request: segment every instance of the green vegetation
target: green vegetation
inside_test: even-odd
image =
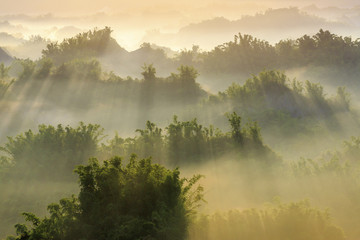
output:
[[[6,67],[2,62],[0,65],[0,101],[4,96],[7,91],[8,91],[9,87],[13,84],[14,80],[10,80],[9,73],[10,67]]]
[[[20,222],[20,213],[24,212],[26,224],[16,224],[16,236],[6,238],[10,240],[71,239],[181,239],[200,240],[205,239],[354,240],[359,236],[360,186],[359,170],[360,138],[354,136],[344,143],[344,149],[336,151],[339,143],[351,136],[360,135],[357,103],[347,91],[358,81],[351,77],[330,86],[316,82],[290,79],[291,73],[268,69],[293,69],[302,68],[311,73],[332,75],[333,80],[341,74],[358,76],[360,63],[360,42],[321,30],[313,36],[304,36],[295,40],[285,40],[273,45],[248,35],[236,35],[234,40],[205,53],[196,45],[190,50],[184,50],[172,58],[167,57],[164,50],[145,43],[136,51],[128,52],[120,47],[111,36],[111,29],[107,27],[79,34],[60,43],[49,43],[38,60],[15,59],[10,67],[0,64],[0,111],[2,118],[0,126],[0,238],[10,234],[10,226]],[[277,196],[289,203],[277,203],[261,208],[257,208]],[[200,175],[189,178],[181,178],[179,166],[184,177],[206,172],[203,187],[199,185]],[[223,89],[213,94],[208,87],[217,80]],[[238,81],[228,85],[223,77],[227,75]],[[122,77],[124,68],[137,75]],[[74,169],[79,176],[80,189],[76,187]],[[232,210],[213,214],[219,204],[221,209]],[[207,193],[209,202],[198,208]],[[324,211],[310,206],[309,201],[316,206],[330,209]],[[91,122],[99,124],[85,124],[81,121]],[[43,43],[45,39],[33,39]]]
[[[262,72],[245,81],[244,85],[234,83],[224,91],[220,92],[216,95],[212,95],[201,106],[202,110],[209,112],[214,115],[221,113],[236,111],[245,119],[251,119],[257,121],[261,127],[272,134],[276,134],[280,137],[296,136],[300,134],[321,134],[322,130],[317,127],[318,123],[321,122],[321,128],[331,128],[334,132],[341,131],[336,120],[336,115],[343,114],[348,116],[348,118],[353,118],[349,94],[344,87],[338,87],[336,95],[332,96],[326,96],[322,86],[318,83],[312,83],[308,81],[302,82],[295,80],[291,80],[282,72],[272,70]]]
[[[140,135],[134,137],[122,138],[117,135],[99,146],[99,142],[103,137],[103,129],[98,125],[80,123],[78,127],[74,128],[60,125],[56,127],[52,126],[40,125],[38,132],[28,131],[15,137],[9,137],[7,142],[0,149],[3,154],[1,158],[4,167],[8,167],[8,174],[22,178],[30,178],[54,180],[72,180],[72,169],[76,166],[83,163],[90,157],[98,155],[103,160],[115,155],[124,156],[128,158],[135,152],[142,158],[152,157],[161,163],[174,166],[190,164],[196,164],[216,158],[231,153],[238,154],[239,160],[246,163],[246,159],[254,157],[259,159],[270,166],[275,166],[281,162],[278,156],[263,144],[259,127],[255,123],[242,127],[241,122],[241,117],[234,113],[228,115],[231,132],[224,133],[220,130],[213,127],[204,127],[195,120],[181,122],[174,116],[173,122],[163,130],[150,121],[146,122],[146,128],[136,130]]]
[[[112,39],[110,35],[112,30],[108,27],[103,28],[105,29],[96,30],[98,29],[91,30],[87,32],[81,33],[74,37],[66,39],[60,44],[56,43],[49,43],[46,48],[42,52],[44,58],[49,58],[58,64],[69,61],[73,59],[94,57],[98,57],[106,51],[106,49],[114,39]]]
[[[331,220],[329,213],[326,211],[322,211],[311,207],[308,201],[302,201],[286,204],[280,203],[269,205],[264,209],[233,210],[223,214],[217,213],[210,216],[200,216],[190,231],[190,240],[235,239],[243,240],[254,239],[283,240],[287,239],[306,240],[344,240],[346,239],[342,230],[334,225]]]
[[[179,169],[169,170],[159,165],[151,163],[150,159],[137,160],[133,155],[128,164],[123,167],[121,158],[115,157],[101,164],[95,159],[90,159],[89,164],[77,167],[76,171],[79,175],[80,185],[80,191],[79,196],[60,200],[60,204],[52,204],[48,206],[49,216],[41,219],[30,213],[24,213],[25,220],[31,223],[30,227],[24,224],[16,224],[17,237],[10,237],[6,239],[39,239],[92,239],[101,240],[122,239],[126,240],[139,239],[185,239],[190,218],[197,207],[203,196],[203,190],[200,185],[196,185],[201,176],[197,175],[190,179],[180,178]]]
[[[289,126],[275,131],[288,136],[299,133],[313,133],[315,124],[320,121],[326,121],[325,125],[334,129],[340,129],[333,117],[337,114],[352,114],[351,104],[349,94],[344,87],[338,87],[336,96],[327,97],[322,85],[308,81],[291,80],[282,72],[274,70],[263,71],[249,79],[242,85],[234,82],[226,90],[215,95],[206,92],[196,81],[199,74],[195,68],[182,65],[178,68],[178,73],[172,73],[167,77],[157,77],[155,68],[152,64],[143,66],[142,79],[122,78],[113,73],[104,72],[99,61],[95,59],[82,60],[76,59],[54,67],[51,59],[45,59],[35,62],[28,60],[16,60],[21,69],[19,76],[9,94],[14,97],[20,93],[32,101],[40,97],[46,102],[56,107],[85,111],[100,105],[110,107],[114,105],[125,107],[129,104],[132,110],[137,106],[144,110],[140,111],[142,119],[154,118],[159,120],[163,120],[154,108],[157,107],[167,113],[171,111],[184,115],[184,106],[189,106],[190,111],[199,119],[204,119],[206,115],[211,114],[215,119],[219,119],[227,112],[238,112],[246,119],[256,120],[263,129],[272,129],[280,125]],[[219,127],[225,127],[225,121],[218,121]],[[46,85],[46,92],[39,92]]]
[[[350,37],[342,37],[324,30],[320,29],[319,32],[312,36],[305,35],[295,40],[285,40],[281,41],[274,46],[265,41],[260,40],[249,35],[245,35],[239,34],[235,36],[234,40],[217,47],[211,51],[203,54],[203,65],[207,72],[234,73],[255,73],[265,69],[278,68],[285,69],[303,66],[324,66],[349,69],[356,69],[360,63],[360,46],[358,40],[354,40]]]
[[[326,75],[332,81],[338,79],[331,77],[334,70],[344,75],[346,82],[352,82],[360,63],[360,49],[359,42],[349,37],[343,37],[322,29],[312,36],[305,35],[297,39],[289,39],[280,41],[274,45],[249,35],[238,33],[233,40],[216,47],[210,51],[200,51],[200,46],[195,46],[190,50],[183,49],[173,58],[167,57],[164,49],[152,47],[149,43],[144,43],[137,51],[129,52],[119,46],[111,36],[112,30],[108,27],[88,31],[67,39],[60,43],[49,43],[43,51],[42,59],[51,59],[57,66],[76,59],[101,58],[101,63],[112,67],[114,71],[118,68],[127,73],[129,68],[134,73],[134,69],[144,63],[154,63],[164,73],[164,69],[174,70],[177,66],[184,65],[194,66],[204,75],[210,78],[214,76],[230,74],[241,75],[255,74],[265,69],[290,69],[302,67],[307,67],[313,75]],[[124,66],[118,66],[117,60]]]
[[[204,127],[198,123],[196,119],[189,121],[180,122],[176,116],[174,116],[173,122],[163,129],[156,126],[153,122],[147,121],[145,129],[138,129],[137,132],[141,134],[133,138],[129,138],[123,139],[117,135],[106,144],[102,145],[101,155],[108,157],[115,155],[130,156],[133,152],[137,152],[141,157],[147,157],[152,156],[155,160],[160,160],[164,163],[183,166],[187,164],[197,164],[232,153],[237,154],[240,162],[245,162],[254,156],[270,166],[274,166],[280,163],[280,159],[266,146],[262,142],[260,130],[256,123],[249,124],[243,127],[241,124],[241,117],[234,113],[228,115],[228,119],[231,127],[231,132],[224,133],[219,129],[213,127],[215,126]]]
[[[64,93],[67,97],[66,102],[73,102],[72,107],[83,108],[89,108],[100,101],[108,105],[114,101],[140,101],[141,106],[160,104],[166,103],[171,104],[195,104],[207,94],[196,81],[198,74],[196,70],[192,67],[186,66],[180,66],[177,73],[172,73],[167,77],[157,77],[155,68],[151,65],[143,67],[143,79],[134,79],[129,77],[124,79],[116,75],[112,72],[104,72],[99,61],[95,59],[75,59],[56,66],[51,58],[47,58],[35,62],[28,59],[24,60],[18,60],[13,63],[13,68],[20,68],[19,76],[15,82],[12,94],[15,95],[21,92],[25,96],[32,100],[40,95],[46,102],[50,101],[54,105],[65,104],[58,99],[64,100]],[[49,85],[47,92],[43,93],[39,92],[45,85]],[[23,92],[25,86],[27,90]]]
[[[2,162],[12,169],[9,174],[19,179],[24,178],[34,178],[48,180],[58,180],[73,179],[71,172],[74,167],[87,161],[88,158],[95,155],[98,143],[102,135],[102,130],[99,125],[86,125],[82,123],[76,128],[59,126],[56,127],[52,126],[40,125],[37,134],[30,130],[13,138],[9,137],[7,143],[0,150],[4,154],[1,158]]]
[[[247,112],[251,109],[255,112],[259,112],[270,109],[284,112],[296,117],[302,117],[312,115],[323,115],[327,116],[335,112],[344,111],[349,111],[349,103],[348,94],[343,87],[338,87],[337,94],[334,99],[326,98],[322,86],[317,84],[306,81],[305,85],[301,82],[295,80],[291,81],[285,74],[278,71],[265,71],[256,76],[247,80],[242,86],[235,83],[225,90],[225,92],[220,92],[216,98],[211,98],[210,101],[226,101],[231,102],[235,109],[240,109]]]
[[[359,209],[358,203],[360,199],[359,193],[360,189],[358,156],[352,155],[359,151],[358,138],[352,137],[351,141],[345,141],[343,150],[328,152],[316,159],[307,159],[303,158],[295,162],[289,162],[289,176],[288,180],[298,187],[299,194],[310,196],[314,199],[319,199],[318,203],[328,206],[333,209],[339,206],[338,210],[334,212],[334,216],[338,223],[343,227],[348,239],[355,239],[360,233],[358,229],[353,227],[360,221],[358,213]]]

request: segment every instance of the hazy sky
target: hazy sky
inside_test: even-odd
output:
[[[330,0],[320,0],[316,1],[304,0],[264,0],[260,1],[238,0],[183,0],[179,1],[161,0],[135,0],[131,1],[125,0],[44,0],[1,0],[0,14],[16,14],[20,13],[33,14],[49,13],[50,12],[56,14],[80,14],[92,13],[101,11],[105,11],[113,13],[138,11],[140,9],[144,10],[149,7],[154,8],[183,11],[188,9],[205,8],[211,9],[211,6],[218,5],[224,5],[243,6],[247,10],[246,8],[267,7],[298,6],[303,6],[311,4],[316,4],[321,7],[328,6],[351,7],[360,4],[358,0],[344,0],[340,1]]]
[[[32,0],[0,0],[0,32],[6,32],[16,36],[27,38],[37,34],[52,40],[61,40],[66,37],[71,37],[77,33],[98,27],[110,26],[114,30],[113,35],[121,45],[128,49],[136,49],[142,42],[144,37],[148,32],[157,31],[164,33],[175,33],[188,24],[199,22],[217,17],[224,17],[230,20],[236,20],[245,15],[251,15],[264,12],[270,8],[295,7],[302,8],[313,4],[321,8],[333,6],[343,8],[353,8],[360,4],[360,0],[299,0],[192,0],[131,0]],[[343,14],[344,9],[338,11],[337,19]],[[359,15],[360,7],[353,11]]]

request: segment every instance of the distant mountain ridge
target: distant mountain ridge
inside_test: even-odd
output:
[[[143,39],[144,42],[149,42],[167,46],[181,46],[186,45],[190,47],[194,44],[206,49],[210,49],[229,40],[237,33],[249,34],[268,41],[274,43],[280,40],[290,38],[296,38],[304,34],[311,34],[315,33],[321,28],[326,29],[346,35],[351,31],[355,31],[360,32],[355,27],[343,22],[328,21],[327,19],[319,17],[315,15],[306,13],[298,8],[293,7],[289,8],[269,9],[263,13],[259,13],[251,16],[243,16],[237,20],[229,20],[223,17],[217,17],[199,22],[190,24],[182,28],[176,33],[164,33],[157,31],[148,32]]]

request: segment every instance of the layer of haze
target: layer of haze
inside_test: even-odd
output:
[[[179,2],[158,0],[154,1],[71,1],[67,0],[61,2],[37,0],[33,1],[13,1],[5,0],[1,2],[0,17],[0,32],[6,32],[19,39],[27,39],[32,35],[40,35],[45,38],[59,41],[66,37],[70,37],[77,33],[96,27],[110,26],[114,31],[113,35],[120,44],[128,50],[134,50],[143,42],[149,42],[170,47],[176,50],[187,48],[191,48],[192,44],[200,45],[208,50],[228,39],[238,32],[248,33],[274,43],[280,39],[297,37],[305,33],[315,33],[319,27],[319,21],[326,25],[329,30],[344,29],[339,34],[349,35],[356,32],[359,13],[359,9],[356,5],[358,1],[342,1],[341,4],[335,1],[236,1],[232,0],[222,1],[188,0]],[[304,13],[318,17],[317,22],[307,28],[306,26],[302,27],[301,32],[297,31],[301,23],[294,26],[291,22],[288,28],[281,26],[281,23],[288,22],[285,18],[291,16],[284,16],[272,17],[275,26],[262,26],[262,19],[254,19],[250,24],[243,20],[243,24],[235,24],[235,21],[241,20],[245,16],[253,16],[269,9],[286,8],[289,7],[297,7]],[[202,34],[204,39],[200,38],[195,34],[190,42],[189,37],[194,34],[191,30],[194,24],[199,27],[195,29]],[[218,20],[223,17],[228,23]],[[3,46],[0,35],[0,45]],[[265,34],[261,32],[266,28]]]
[[[324,26],[339,35],[350,35],[355,39],[360,36],[359,25],[360,8],[356,6],[357,1],[240,1],[230,0],[222,1],[188,0],[173,2],[161,0],[149,1],[83,1],[45,1],[41,0],[27,1],[22,0],[16,1],[2,0],[0,12],[0,40],[9,39],[7,44],[0,43],[0,47],[5,47],[14,57],[37,59],[41,57],[41,50],[45,48],[46,42],[31,47],[32,51],[28,52],[22,44],[34,34],[53,41],[59,41],[96,27],[110,26],[114,31],[112,35],[120,45],[128,50],[137,49],[142,42],[148,42],[178,50],[197,44],[203,49],[209,50],[219,44],[230,41],[237,32],[248,33],[260,38],[274,43],[282,39],[299,37],[305,34],[313,34]],[[169,125],[174,114],[179,115],[181,120],[197,117],[201,124],[213,124],[228,131],[227,119],[222,115],[198,110],[197,102],[192,106],[169,104],[164,101],[164,106],[122,99],[118,92],[106,95],[96,84],[92,85],[76,79],[68,82],[71,92],[60,92],[55,96],[47,96],[53,83],[48,78],[41,84],[35,85],[30,81],[19,87],[9,100],[0,105],[8,115],[2,123],[0,130],[9,129],[8,135],[13,136],[30,128],[35,130],[38,123],[52,124],[75,125],[80,121],[91,123],[100,123],[111,138],[116,130],[124,137],[136,135],[135,130],[143,127],[146,120],[150,120],[162,127]],[[355,232],[358,219],[352,211],[352,205],[357,207],[358,193],[358,185],[352,186],[352,178],[333,176],[331,171],[299,178],[279,174],[274,176],[264,177],[258,169],[246,168],[237,162],[237,158],[233,156],[224,156],[200,165],[195,170],[192,166],[182,167],[182,173],[191,176],[194,172],[204,174],[207,204],[204,211],[210,213],[216,210],[243,209],[260,206],[275,196],[281,196],[284,201],[297,201],[307,197],[317,206],[329,207],[340,225]],[[301,157],[316,159],[323,151],[336,149],[341,150],[342,141],[359,134],[359,125],[346,114],[339,113],[332,116],[345,130],[337,135],[331,128],[327,128],[325,120],[312,125],[314,129],[314,137],[301,133],[297,136],[281,137],[274,135],[278,129],[264,127],[262,131],[264,142],[283,157],[285,161],[297,160]],[[37,182],[29,186],[27,182],[20,186],[9,185],[4,194],[6,201],[11,199],[25,189],[25,195],[31,195],[20,211],[36,211],[40,214],[45,214],[45,204],[75,192],[77,188],[73,183],[53,185],[45,183],[40,188]],[[220,83],[214,83],[218,75],[212,78],[201,75],[198,81],[203,89],[213,93],[227,89],[233,80],[242,83],[248,78],[238,75],[230,76],[228,81],[222,78]],[[306,75],[308,69],[304,68],[285,71],[290,78],[297,77],[302,81],[309,80],[323,83],[327,96],[334,96],[336,87],[344,85],[344,82],[332,84],[316,75]],[[141,63],[129,61],[129,65],[114,67],[120,63],[115,61],[110,69],[122,77],[137,72],[137,77],[141,77]],[[350,85],[349,90],[352,94],[351,114],[358,116],[358,100]],[[93,96],[94,104],[84,101],[75,106],[69,99],[74,95],[79,95],[80,100],[87,99],[83,96]],[[176,69],[164,68],[157,68],[159,75],[169,76]],[[141,91],[137,92],[133,89],[127,89],[128,95],[141,100]],[[86,83],[92,92],[82,95],[82,90]],[[10,225],[16,222],[19,216],[14,216],[5,224]],[[6,136],[0,135],[0,144],[6,142]],[[29,209],[38,199],[43,199],[37,206]],[[337,208],[340,204],[351,207],[343,209]],[[290,125],[279,128],[292,130]],[[225,105],[211,110],[215,113],[221,107]],[[292,169],[285,168],[291,176]],[[114,100],[105,102],[106,97]],[[251,170],[248,176],[245,170]],[[323,130],[316,130],[323,125]],[[38,192],[32,190],[38,187]],[[345,194],[340,190],[350,192]],[[353,205],[347,203],[353,201]],[[293,6],[298,8],[287,8]]]
[[[272,0],[253,1],[243,0],[215,0],[211,1],[207,0],[187,0],[179,1],[157,0],[152,1],[140,0],[135,1],[117,0],[97,0],[93,1],[83,0],[74,1],[68,0],[63,0],[60,5],[59,2],[54,0],[36,0],[32,1],[22,0],[13,1],[7,0],[3,0],[0,13],[4,14],[21,13],[27,13],[38,14],[51,12],[57,14],[86,14],[103,10],[114,12],[118,12],[125,11],[129,13],[134,13],[143,10],[141,11],[150,12],[147,10],[156,9],[170,11],[176,10],[180,12],[185,12],[189,9],[193,11],[199,9],[209,15],[217,14],[224,9],[228,8],[228,12],[236,10],[242,10],[238,13],[243,13],[247,11],[258,11],[262,8],[292,6],[304,6],[315,3],[319,6],[324,7],[332,6],[343,7],[351,7],[358,4],[358,1],[354,0],[339,1],[331,0],[323,0],[319,1],[307,0],[296,1]],[[214,6],[217,6],[221,8],[214,9]],[[229,9],[230,5],[234,9]]]

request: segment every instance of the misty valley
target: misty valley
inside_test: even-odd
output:
[[[93,28],[56,41],[38,36],[13,47],[0,46],[0,239],[13,240],[151,240],[237,240],[354,240],[360,237],[360,101],[359,95],[360,57],[360,39],[319,28],[313,35],[304,30],[300,37],[277,40],[272,43],[249,34],[236,33],[235,29],[251,25],[255,18],[263,19],[272,16],[274,10],[269,10],[264,14],[233,21],[214,19],[228,31],[235,33],[222,44],[210,48],[197,45],[177,51],[166,45],[166,35],[162,46],[145,41],[137,50],[128,51],[116,40],[111,27]],[[169,41],[176,42],[182,35],[188,42],[194,31],[194,41],[201,33],[200,26],[213,23],[192,24],[176,34],[168,35]],[[302,14],[293,7],[287,11],[320,24],[322,19]],[[11,44],[15,41],[10,33],[2,33]],[[2,36],[0,44],[6,45]]]

